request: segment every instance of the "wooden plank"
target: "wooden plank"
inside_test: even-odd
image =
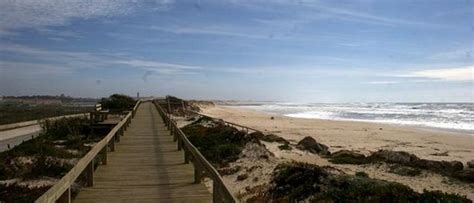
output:
[[[116,148],[114,153],[108,153],[107,164],[98,168],[95,172],[94,181],[94,187],[84,188],[76,197],[75,202],[132,202],[136,201],[143,202],[212,202],[212,196],[208,189],[202,184],[194,184],[194,167],[190,164],[185,164],[184,153],[177,150],[176,142],[174,142],[156,109],[151,103],[143,103],[138,109],[133,120],[119,143],[116,143]]]

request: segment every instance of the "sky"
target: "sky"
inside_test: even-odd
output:
[[[126,0],[1,0],[0,5],[0,95],[55,95],[64,94],[76,97],[104,97],[114,93],[147,96],[173,95],[190,99],[248,100],[296,102],[474,102],[474,0],[333,0],[329,1],[251,0],[150,0],[146,1]]]

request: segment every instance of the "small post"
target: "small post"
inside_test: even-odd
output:
[[[71,188],[69,187],[59,198],[56,202],[59,203],[71,203]]]
[[[178,139],[178,151],[181,151],[182,149],[182,143],[181,139]]]
[[[102,154],[101,159],[102,165],[107,165],[107,150],[108,152],[107,147],[108,146],[104,147],[101,151],[101,156]]]
[[[190,156],[188,150],[185,149],[184,151],[185,155],[185,162],[183,163],[188,164],[189,162]]]
[[[9,143],[8,145],[7,143],[7,148],[10,149],[11,148]]]
[[[114,137],[115,141],[120,142],[120,138],[121,134],[120,136],[120,130],[116,133],[115,133]]]
[[[84,172],[85,172],[86,182],[86,187],[92,187],[93,185],[94,179],[93,181],[94,177],[93,179],[94,171],[94,160],[93,158],[86,168]]]
[[[202,176],[202,172],[197,164],[195,162],[194,167],[194,183],[197,184],[201,183]]]
[[[219,198],[219,184],[218,186],[217,181],[213,180],[213,202],[221,202]]]
[[[182,108],[184,117],[186,118],[186,113],[185,109],[184,100],[181,99]]]
[[[109,141],[110,151],[113,152],[115,151],[115,143],[114,139],[112,139]]]
[[[168,109],[169,115],[170,113],[170,119],[171,117],[171,108],[169,98],[169,96],[167,96]]]

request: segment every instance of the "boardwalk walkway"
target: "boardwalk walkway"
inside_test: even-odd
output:
[[[212,202],[212,195],[203,184],[193,184],[194,178],[194,169],[192,164],[184,164],[184,156],[183,152],[177,150],[177,146],[169,132],[166,128],[161,117],[151,102],[141,104],[131,124],[115,148],[115,152],[109,153],[107,164],[98,168],[95,172],[94,177],[94,187],[82,188],[74,202],[191,202],[195,203],[202,202]]]

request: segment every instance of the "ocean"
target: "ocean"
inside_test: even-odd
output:
[[[301,118],[358,121],[372,122],[405,125],[454,131],[458,131],[474,134],[474,125],[473,121],[474,115],[474,103],[330,103],[288,103],[266,102],[232,102],[225,105],[234,106],[283,115],[290,117]]]

